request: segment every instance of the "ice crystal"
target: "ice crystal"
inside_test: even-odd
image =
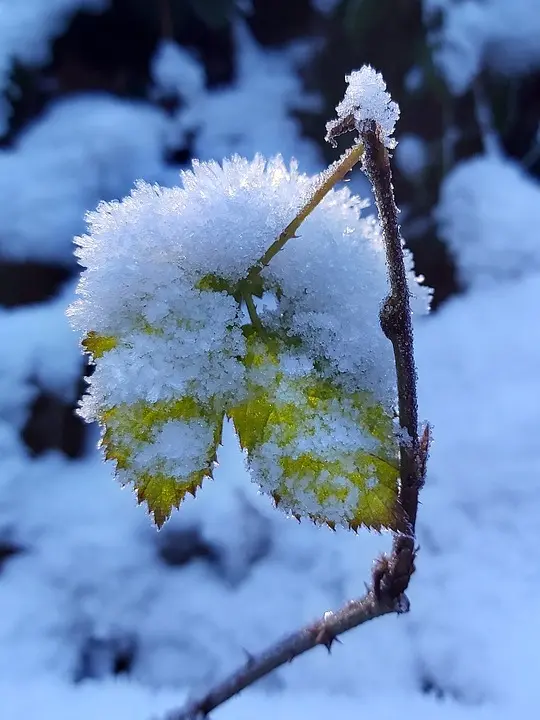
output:
[[[353,123],[361,135],[367,121],[375,121],[379,131],[387,147],[391,148],[395,147],[396,142],[392,136],[400,113],[399,106],[391,99],[390,95],[386,90],[386,84],[381,74],[376,72],[371,66],[365,65],[359,70],[354,71],[345,78],[348,84],[343,100],[336,107],[337,119],[327,123],[327,139],[331,139],[336,133],[336,129],[344,123]]]

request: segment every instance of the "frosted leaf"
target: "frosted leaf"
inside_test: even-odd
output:
[[[283,372],[290,381],[276,385],[276,403],[306,405],[303,384],[313,371],[322,387],[331,386],[342,402],[358,393],[369,394],[369,407],[378,407],[391,419],[396,393],[392,348],[379,326],[379,308],[388,291],[384,246],[375,219],[360,217],[365,204],[347,190],[331,191],[261,274],[249,292],[254,294],[261,328],[253,324],[239,289],[253,266],[305,204],[319,180],[300,173],[295,162],[288,167],[279,156],[269,160],[257,155],[251,162],[236,155],[221,164],[193,162],[193,170],[181,173],[182,187],[164,188],[141,183],[121,202],[103,203],[88,216],[88,234],[77,239],[77,256],[85,268],[78,286],[78,299],[68,311],[97,366],[79,410],[86,420],[98,420],[104,427],[103,446],[125,482],[131,478],[141,499],[146,500],[160,523],[187,492],[194,491],[211,472],[217,445],[193,442],[191,420],[202,423],[215,439],[224,417],[249,400],[251,385],[272,386]],[[337,454],[352,453],[353,445],[371,453],[370,439],[353,427],[360,411],[355,405],[347,417],[343,408],[327,406],[323,425],[314,415],[306,426],[301,446],[308,454],[315,451],[308,438],[320,434],[329,447],[339,439]],[[274,338],[280,348],[278,368],[266,362],[254,363],[250,340],[254,333],[264,340]],[[425,294],[409,270],[411,295],[425,310]],[[157,451],[151,445],[163,447],[158,464],[149,471],[141,463]],[[163,441],[163,428],[173,428],[178,441],[175,448]],[[379,514],[369,525],[385,524],[389,515]],[[349,459],[343,477],[352,471]]]
[[[375,402],[370,391],[347,393],[342,387],[323,378],[318,371],[303,358],[286,351],[276,353],[274,343],[255,342],[248,357],[248,398],[230,411],[243,448],[247,451],[248,466],[253,478],[265,493],[270,495],[282,509],[298,517],[308,517],[318,523],[356,529],[363,525],[375,529],[394,526],[398,483],[398,448],[393,429],[393,408]],[[275,367],[275,374],[261,380],[260,365]]]
[[[327,140],[332,142],[336,134],[341,134],[339,129],[345,126],[350,130],[349,123],[354,121],[354,125],[361,135],[366,121],[375,121],[378,127],[385,145],[389,148],[394,148],[397,142],[392,137],[400,113],[399,106],[391,99],[390,95],[386,90],[386,84],[381,74],[376,72],[370,65],[364,65],[360,70],[354,71],[345,78],[348,85],[343,99],[336,107],[337,119],[327,123]]]
[[[118,477],[122,483],[133,483],[138,501],[147,503],[157,525],[161,526],[170,515],[173,507],[178,507],[188,493],[194,495],[205,477],[211,477],[218,444],[220,440],[223,415],[217,408],[200,404],[187,397],[168,402],[121,404],[99,411],[99,417],[105,428],[102,441],[106,459],[114,461]]]

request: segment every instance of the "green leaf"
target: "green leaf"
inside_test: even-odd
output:
[[[281,368],[279,354],[260,339],[250,338],[246,363],[252,379],[248,383],[248,398],[228,413],[234,423],[242,447],[247,450],[249,466],[256,482],[281,506],[299,518],[306,517],[334,528],[339,523],[356,531],[361,525],[376,530],[395,527],[399,471],[398,466],[398,445],[393,433],[393,416],[374,400],[370,392],[349,393],[314,371],[301,377],[288,377]],[[353,432],[361,441],[351,446],[335,437],[336,424],[338,430]]]
[[[87,353],[91,355],[94,360],[101,358],[105,353],[115,348],[118,342],[116,337],[112,336],[102,336],[92,331],[87,334],[87,336],[82,340],[82,345]]]
[[[188,494],[194,496],[206,477],[211,478],[217,450],[221,437],[223,412],[203,406],[190,396],[176,400],[118,405],[101,412],[101,422],[105,429],[102,440],[106,459],[114,461],[121,483],[133,485],[139,503],[145,502],[157,526],[161,527],[169,517],[174,507],[178,508]],[[180,421],[185,424],[186,432],[194,425],[208,431],[208,441],[196,461],[196,466],[188,472],[183,471],[183,462],[177,465],[169,459],[157,456],[144,463],[140,461],[141,453],[154,445],[157,435],[169,421]],[[177,442],[190,444],[188,433],[184,439],[180,436]]]

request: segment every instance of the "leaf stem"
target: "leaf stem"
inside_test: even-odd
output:
[[[288,241],[296,236],[296,232],[304,221],[319,204],[334,186],[346,176],[361,158],[364,150],[362,143],[355,143],[341,158],[328,168],[326,172],[321,175],[321,181],[309,199],[302,207],[294,218],[280,234],[278,238],[274,241],[259,260],[250,269],[247,276],[248,283],[258,275],[283,248]]]
[[[247,310],[252,324],[254,328],[258,330],[261,335],[263,334],[264,330],[262,323],[258,315],[253,297],[250,293],[247,292],[241,296],[246,305]]]

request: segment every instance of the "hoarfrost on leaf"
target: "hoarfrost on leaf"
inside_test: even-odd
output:
[[[88,217],[89,233],[77,239],[79,261],[85,266],[78,288],[79,298],[68,311],[97,367],[81,406],[82,416],[102,423],[104,455],[115,462],[121,481],[134,483],[139,500],[147,502],[159,525],[189,492],[194,494],[205,477],[212,475],[224,416],[233,418],[255,480],[292,512],[320,521],[378,528],[392,523],[397,478],[396,443],[392,431],[395,397],[395,378],[391,345],[381,331],[378,318],[380,304],[388,292],[384,248],[376,221],[360,214],[365,205],[346,190],[331,191],[302,224],[298,232],[259,274],[251,275],[260,258],[304,206],[321,180],[300,173],[295,162],[287,166],[281,157],[245,159],[235,155],[221,164],[194,162],[192,170],[181,173],[182,187],[164,188],[141,183],[121,202],[103,203]],[[425,306],[426,291],[419,287],[409,267],[410,290],[420,306]]]

